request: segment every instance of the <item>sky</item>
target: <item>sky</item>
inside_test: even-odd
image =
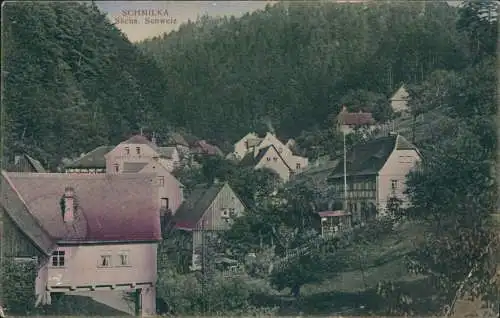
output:
[[[109,15],[112,22],[126,34],[130,41],[134,42],[175,30],[184,22],[191,20],[196,20],[198,16],[206,15],[213,16],[229,16],[233,15],[237,17],[241,16],[246,13],[265,8],[266,4],[273,3],[277,1],[95,1],[98,7]],[[156,12],[160,11],[161,16],[151,16],[149,12],[144,12],[138,16],[132,17],[134,10],[153,10]]]
[[[238,17],[248,12],[252,12],[259,9],[264,9],[266,5],[275,3],[278,1],[94,1],[101,10],[107,13],[111,20],[119,28],[126,34],[130,41],[135,42],[166,33],[177,29],[181,24],[190,20],[196,20],[198,16],[206,15],[213,16],[232,16]],[[156,14],[160,13],[160,16],[151,16],[151,10]],[[449,4],[454,4],[459,1],[448,1]],[[346,1],[347,2],[356,2],[356,0]]]

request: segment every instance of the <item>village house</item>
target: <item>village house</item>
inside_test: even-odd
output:
[[[152,172],[156,173],[156,185],[159,189],[158,194],[158,199],[162,208],[162,214],[168,211],[175,213],[177,209],[184,199],[183,194],[183,186],[170,172],[178,165],[176,161],[179,157],[176,149],[171,147],[158,147],[151,141],[141,135],[135,135],[115,147],[105,155],[106,161],[106,170],[110,173],[118,174],[125,173],[144,173]]]
[[[402,84],[395,93],[391,96],[390,100],[390,104],[392,109],[394,113],[399,115],[402,117],[408,117],[410,110],[408,105],[409,95],[406,89],[404,84]]]
[[[106,173],[106,165],[105,154],[112,150],[115,146],[100,146],[85,154],[82,154],[79,158],[71,162],[64,165],[64,172],[69,173]]]
[[[19,155],[14,156],[14,163],[9,165],[4,169],[10,172],[26,172],[45,173],[46,171],[42,164],[37,160],[33,158],[27,154]]]
[[[390,198],[399,198],[405,206],[408,201],[404,193],[407,174],[412,170],[421,159],[421,155],[417,148],[402,136],[397,134],[390,135],[359,144],[346,154],[347,200],[344,200],[344,163],[342,159],[328,178],[334,190],[334,199],[343,206],[345,211],[352,213],[354,221],[361,222],[373,217],[378,213],[385,214]]]
[[[224,155],[220,148],[216,146],[206,142],[205,140],[198,140],[197,142],[196,140],[192,147],[192,153],[200,155],[213,156],[218,156],[223,157]]]
[[[160,202],[161,214],[162,218],[166,214],[174,215],[184,199],[184,185],[176,178],[171,174],[164,160],[160,159],[157,161],[153,161],[143,167],[138,173],[152,173],[156,174],[156,180],[155,184],[158,189],[158,201]]]
[[[350,113],[344,105],[342,109],[336,118],[338,130],[343,133],[347,134],[351,133],[355,131],[355,129],[364,128],[370,130],[376,129],[376,123],[371,113],[364,112],[360,111],[356,113]]]
[[[260,149],[256,155],[252,152],[250,152],[238,163],[242,166],[249,166],[255,169],[268,169],[274,171],[280,178],[284,182],[288,182],[293,174],[294,172],[292,168],[286,162],[274,145],[270,145],[261,149]]]
[[[175,147],[178,151],[183,160],[185,158],[183,157],[188,157],[191,153],[191,144],[194,143],[195,142],[194,138],[189,138],[191,142],[191,143],[180,133],[176,132],[171,132],[169,133],[168,133],[165,139],[165,144],[168,146]]]
[[[254,133],[250,133],[234,144],[234,152],[226,157],[240,161],[244,161],[246,165],[251,161],[256,165],[265,166],[271,169],[279,167],[279,169],[275,171],[281,176],[283,180],[288,180],[290,176],[290,173],[296,174],[302,172],[308,165],[308,158],[295,155],[290,148],[294,146],[294,140],[288,140],[285,146],[273,133],[268,132],[263,138]],[[269,153],[271,159],[268,161],[276,162],[280,160],[284,162],[284,164],[259,164],[265,153],[269,151],[272,152],[276,150],[280,156],[279,157]],[[273,145],[273,149],[269,148]],[[284,166],[288,167],[286,170]],[[253,156],[252,160],[249,159]]]
[[[155,285],[157,278],[157,246],[161,238],[159,210],[156,190],[151,181],[154,175],[142,174],[128,174],[112,175],[106,174],[16,173],[2,172],[1,179],[2,184],[0,217],[3,225],[2,248],[4,259],[33,258],[37,264],[37,275],[35,285],[36,304],[50,304],[53,293],[96,292],[107,291],[121,293],[128,291],[136,294],[136,313],[143,315],[154,315],[156,311]]]
[[[232,223],[233,218],[240,216],[244,213],[245,209],[244,204],[227,182],[220,182],[216,180],[213,184],[209,185],[203,184],[197,185],[187,199],[180,207],[177,211],[172,220],[173,228],[183,231],[191,236],[192,244],[192,256],[191,269],[194,270],[200,267],[200,258],[204,235],[229,229]]]

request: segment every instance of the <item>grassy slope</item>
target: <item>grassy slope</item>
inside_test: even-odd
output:
[[[281,314],[295,314],[301,312],[308,314],[337,314],[344,313],[365,315],[370,313],[383,314],[380,310],[380,304],[385,301],[377,295],[375,291],[380,281],[393,281],[395,285],[416,300],[412,306],[422,314],[429,314],[437,309],[432,307],[430,303],[430,290],[425,278],[409,274],[406,269],[404,256],[415,249],[415,243],[422,238],[423,229],[421,225],[413,223],[407,223],[399,226],[394,233],[377,242],[362,246],[354,246],[334,254],[331,258],[337,258],[336,265],[337,270],[333,270],[322,283],[303,286],[301,299],[295,300],[288,298],[280,300]],[[361,263],[364,269],[364,280],[360,267]],[[341,266],[338,265],[339,257]]]

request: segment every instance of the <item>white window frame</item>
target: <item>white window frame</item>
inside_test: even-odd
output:
[[[52,253],[51,262],[51,267],[60,267],[58,268],[65,267],[66,265],[66,260],[65,262],[66,255],[65,251],[61,250],[57,250]]]

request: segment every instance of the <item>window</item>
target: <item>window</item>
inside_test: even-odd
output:
[[[391,180],[391,189],[394,190],[398,188],[398,180]]]
[[[120,266],[128,266],[129,264],[128,253],[126,252],[122,252],[119,254]]]
[[[52,255],[52,266],[57,267],[61,267],[65,266],[65,251],[54,251]]]
[[[157,179],[158,185],[162,187],[166,184],[165,183],[164,176],[158,176]]]
[[[115,172],[119,172],[119,165],[115,163],[114,166],[114,170]]]
[[[300,169],[301,168],[301,164],[300,163],[296,163],[296,169]]]
[[[109,255],[101,255],[101,259],[99,265],[101,267],[110,267],[111,265],[111,256]]]
[[[163,208],[168,209],[169,207],[169,199],[167,198],[161,198],[161,208]]]
[[[129,147],[125,147],[125,151],[126,155],[130,155],[130,148]]]
[[[277,162],[278,158],[277,160],[277,157],[273,157],[273,161],[276,162]]]
[[[266,158],[267,161],[271,161],[271,158],[269,157]]]
[[[136,152],[139,156],[141,152],[141,148],[140,147],[136,147]]]

